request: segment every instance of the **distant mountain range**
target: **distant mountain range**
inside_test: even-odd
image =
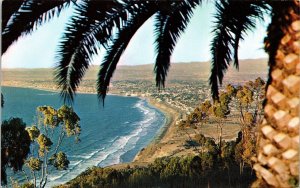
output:
[[[187,63],[172,63],[168,74],[167,81],[178,80],[208,80],[210,73],[210,62],[191,62]],[[254,79],[259,76],[266,78],[268,70],[267,59],[248,59],[246,60],[240,60],[240,64],[239,71],[236,70],[231,66],[228,71],[225,78],[225,83],[227,79],[233,80],[236,79],[243,79],[247,80]],[[2,69],[2,81],[4,82],[19,81],[24,82],[28,81],[33,82],[36,80],[40,80],[52,82],[53,80],[53,68],[46,68],[28,69],[18,68],[16,69]],[[145,65],[128,66],[124,65],[118,66],[116,71],[113,77],[113,81],[128,80],[141,80],[154,81],[154,75],[153,70],[154,64],[147,64]],[[87,72],[84,78],[86,80],[96,80],[99,66],[93,65]]]

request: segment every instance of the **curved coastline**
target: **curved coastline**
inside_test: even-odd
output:
[[[151,143],[150,143],[143,149],[138,153],[134,159],[133,164],[138,165],[146,165],[152,162],[157,158],[165,156],[169,156],[170,154],[166,149],[169,145],[171,140],[172,140],[177,133],[178,128],[177,130],[176,122],[179,118],[179,112],[178,112],[173,108],[163,102],[159,102],[151,98],[148,98],[148,103],[161,111],[165,114],[166,120],[165,125],[161,128],[160,132],[156,135]]]
[[[162,102],[159,102],[154,99],[150,97],[130,96],[120,95],[122,94],[117,93],[109,94],[110,95],[116,95],[124,97],[136,97],[147,101],[148,105],[158,110],[163,113],[166,119],[165,123],[161,127],[159,131],[153,138],[151,142],[147,145],[141,151],[136,154],[133,161],[129,163],[122,163],[114,165],[110,167],[122,168],[122,166],[131,164],[134,165],[145,165],[149,163],[149,162],[153,162],[157,157],[161,157],[161,154],[157,153],[157,149],[169,141],[169,139],[173,136],[176,131],[176,127],[175,124],[179,117],[179,113],[174,109],[166,104]],[[25,86],[3,85],[3,86],[7,87],[26,88],[35,89],[44,91],[55,92],[60,92],[56,89],[50,88],[44,88]],[[85,94],[95,94],[97,93],[88,92],[83,92],[81,91],[76,93]]]

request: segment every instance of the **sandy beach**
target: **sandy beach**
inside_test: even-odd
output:
[[[156,135],[151,143],[146,147],[141,150],[136,156],[133,161],[134,162],[146,163],[153,162],[156,158],[166,156],[170,156],[170,151],[167,147],[165,148],[164,146],[169,143],[169,142],[175,135],[177,131],[176,123],[177,119],[178,121],[179,113],[174,110],[174,109],[167,105],[162,102],[158,102],[152,99],[148,99],[149,104],[153,106],[163,112],[166,118],[166,120],[165,125],[162,126],[160,132]]]

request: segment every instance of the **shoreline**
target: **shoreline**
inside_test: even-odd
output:
[[[17,88],[32,89],[51,92],[57,93],[60,93],[58,89],[54,89],[38,87],[24,86],[7,85],[1,85],[0,87],[12,87]],[[134,97],[147,100],[148,98],[149,97],[135,96],[130,96],[124,95],[121,93],[116,92],[114,93],[108,93],[107,96],[112,95],[110,96],[115,96],[130,97]],[[90,94],[97,95],[97,93],[96,92],[80,91],[76,91],[75,96],[74,94],[75,98],[77,94]]]
[[[151,98],[148,98],[146,99],[149,105],[161,111],[165,116],[166,120],[164,124],[160,129],[160,130],[149,144],[139,152],[136,155],[133,161],[132,160],[133,163],[140,162],[153,162],[155,158],[161,157],[157,155],[155,150],[152,148],[156,148],[170,137],[176,128],[176,121],[177,121],[179,117],[179,113],[177,112],[171,107],[162,102],[158,102]]]
[[[109,166],[107,167],[114,167],[119,168],[125,165],[141,165],[143,166],[149,163],[154,161],[155,158],[161,157],[161,155],[156,152],[156,149],[166,142],[168,142],[176,130],[176,122],[179,118],[179,113],[173,108],[163,102],[159,102],[154,99],[150,97],[134,96],[127,96],[120,93],[111,93],[107,95],[112,95],[126,97],[134,97],[138,98],[142,100],[146,100],[149,106],[153,107],[163,113],[166,119],[166,120],[162,126],[159,131],[153,138],[142,150],[137,153],[132,161],[128,163],[122,163]],[[25,86],[5,85],[1,86],[7,87],[11,87],[31,89],[35,89],[39,90],[59,93],[60,92],[56,89],[36,87]],[[94,92],[85,92],[81,91],[75,93],[82,94],[97,94]]]

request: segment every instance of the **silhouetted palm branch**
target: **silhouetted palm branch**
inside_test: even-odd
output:
[[[57,56],[58,60],[55,73],[55,78],[61,90],[61,95],[65,101],[72,101],[77,88],[83,78],[84,74],[92,60],[92,56],[97,54],[97,49],[99,49],[100,45],[107,49],[108,47],[108,43],[111,43],[114,28],[121,29],[127,21],[129,13],[136,13],[143,3],[139,2],[129,2],[125,4],[122,4],[117,1],[112,1],[108,2],[104,1],[99,2],[97,1],[84,1],[78,5],[78,6],[76,15],[72,18],[63,37]]]
[[[3,0],[2,3],[2,7],[3,7],[1,11],[2,11],[2,26],[1,31],[3,32],[5,27],[7,24],[7,23],[12,15],[16,12],[17,12],[21,5],[22,5],[23,1],[24,0]]]
[[[200,4],[201,0],[195,0],[191,1],[179,1],[171,3],[158,12],[155,18],[155,35],[156,53],[157,53],[156,57],[156,61],[154,71],[156,75],[156,86],[159,88],[165,84],[165,79],[167,75],[170,64],[170,58],[174,49],[178,39],[185,29],[190,19],[193,14],[193,10],[196,6]]]
[[[24,1],[18,10],[13,14],[11,16],[7,22],[3,29],[2,38],[3,39],[2,44],[2,54],[6,51],[11,44],[24,34],[28,34],[38,27],[42,24],[48,21],[55,16],[59,15],[63,8],[67,7],[70,3],[70,0],[53,0],[49,1],[45,0],[24,0]],[[15,10],[17,5],[15,5],[14,8]],[[5,19],[7,19],[8,13]]]
[[[102,63],[98,74],[97,87],[97,91],[99,99],[102,99],[104,105],[104,100],[107,92],[110,81],[122,54],[125,50],[128,44],[133,36],[136,32],[156,11],[156,6],[155,2],[149,2],[145,2],[136,6],[140,7],[135,11],[137,12],[132,12],[130,18],[117,34],[115,38],[112,42],[112,45],[108,48],[107,53]]]
[[[73,100],[73,96],[84,75],[84,74],[92,59],[93,55],[96,55],[101,44],[105,46],[111,35],[114,22],[119,21],[119,16],[114,20],[110,18],[107,18],[108,13],[112,13],[113,9],[115,13],[120,13],[119,11],[115,11],[115,9],[121,9],[121,5],[115,1],[82,1],[76,6],[74,15],[69,22],[62,37],[56,59],[57,59],[55,75],[55,79],[58,85],[61,90],[61,94],[64,100]]]
[[[247,31],[251,30],[255,27],[256,23],[256,19],[263,19],[263,15],[264,11],[269,9],[264,2],[258,1],[243,1],[229,0],[225,0],[220,2],[216,2],[216,8],[217,12],[215,15],[216,20],[215,25],[213,32],[215,33],[213,40],[211,44],[212,62],[211,74],[210,78],[210,82],[212,94],[214,99],[218,99],[218,84],[222,85],[222,81],[225,73],[233,58],[234,60],[234,66],[238,69],[239,65],[238,60],[238,53],[239,41],[244,39],[244,35],[247,34]]]

